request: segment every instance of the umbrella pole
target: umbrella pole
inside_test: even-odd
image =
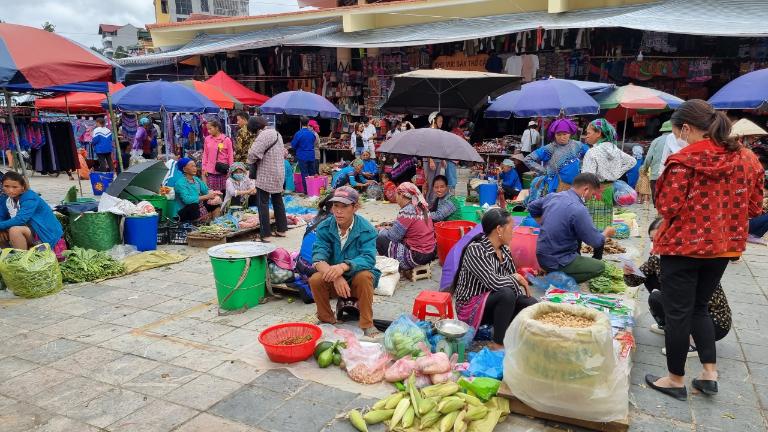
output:
[[[21,151],[19,135],[15,123],[12,110],[12,102],[10,93],[6,89],[5,96],[6,106],[8,110],[8,114],[9,120],[11,127],[13,136],[15,141],[15,145],[17,153],[17,158],[18,162],[22,169],[22,174],[26,179],[27,175],[26,164],[21,154]]]
[[[112,132],[112,137],[114,146],[116,150],[118,165],[118,172],[122,172],[123,168],[122,154],[122,150],[119,145],[118,135],[117,126],[116,128],[117,120],[114,113],[111,96],[107,91],[106,96],[108,104],[108,113],[110,117]]]
[[[623,130],[622,147],[622,151],[624,150],[625,146],[626,136],[626,132],[628,117],[628,111],[625,107],[625,116]]]
[[[67,118],[69,121],[70,113],[70,112],[68,104],[67,94],[65,92],[64,95],[65,107]],[[78,186],[80,193],[81,198],[83,195],[83,191],[81,179],[79,172],[76,172],[78,182]]]

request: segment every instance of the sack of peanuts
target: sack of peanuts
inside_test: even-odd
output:
[[[576,305],[542,302],[522,310],[509,327],[505,336],[504,380],[516,397],[534,409],[547,413],[590,421],[607,422],[623,419],[628,415],[629,362],[619,360],[614,352],[612,331],[609,316],[596,310]]]

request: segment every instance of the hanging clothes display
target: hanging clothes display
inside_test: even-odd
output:
[[[33,146],[31,148],[30,156],[35,171],[45,174],[55,172],[73,171],[79,168],[79,162],[77,156],[77,151],[74,133],[70,122],[66,121],[47,122],[42,124],[41,128],[43,139],[41,145],[37,147]]]
[[[121,132],[124,138],[130,142],[132,142],[135,136],[138,126],[138,120],[135,114],[127,113],[122,113],[120,118],[121,126]]]

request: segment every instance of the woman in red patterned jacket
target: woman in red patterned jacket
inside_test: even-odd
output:
[[[671,119],[675,136],[687,142],[688,146],[668,158],[663,173],[656,185],[656,207],[663,222],[654,240],[654,253],[661,256],[661,283],[665,288],[665,339],[668,373],[666,377],[645,376],[650,387],[683,401],[687,398],[684,376],[689,344],[689,334],[693,336],[703,367],[701,375],[692,381],[692,386],[704,394],[712,395],[718,392],[714,330],[707,306],[730,260],[739,257],[745,249],[748,232],[748,218],[760,215],[763,196],[763,170],[755,154],[729,138],[731,124],[724,113],[715,111],[709,104],[701,100],[689,100],[676,110]]]

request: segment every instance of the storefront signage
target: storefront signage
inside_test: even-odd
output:
[[[488,54],[482,54],[471,56],[467,56],[463,53],[460,52],[450,56],[440,56],[435,59],[432,66],[435,69],[457,70],[470,71],[480,71],[485,72],[486,70],[485,66],[488,58]]]

